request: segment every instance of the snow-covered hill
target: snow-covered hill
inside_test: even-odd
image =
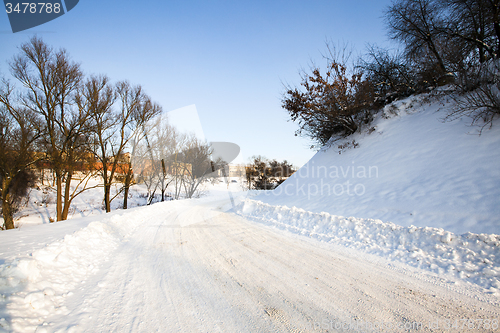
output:
[[[470,232],[477,233],[500,234],[500,148],[500,127],[485,128],[479,136],[480,127],[470,126],[471,120],[466,118],[449,122],[443,122],[447,109],[453,105],[451,101],[434,100],[425,94],[395,102],[385,108],[375,121],[370,134],[360,134],[349,139],[346,149],[338,149],[339,143],[319,152],[295,174],[274,191],[265,192],[255,198],[267,204],[301,208],[316,213],[324,212],[342,216],[377,219],[402,226],[433,227],[459,234]]]

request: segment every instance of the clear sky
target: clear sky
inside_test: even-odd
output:
[[[390,4],[390,0],[309,0],[195,1],[189,0],[111,1],[81,0],[75,8],[59,18],[34,28],[13,34],[5,12],[0,14],[0,72],[8,76],[8,62],[18,51],[17,47],[36,34],[54,48],[65,48],[74,60],[80,63],[87,74],[106,74],[114,81],[126,79],[135,84],[141,84],[147,93],[167,111],[175,110],[194,105],[199,118],[193,123],[200,124],[208,141],[229,141],[241,146],[240,162],[246,162],[252,154],[289,161],[299,167],[314,155],[308,139],[293,136],[298,124],[288,121],[288,115],[280,105],[285,83],[297,86],[300,82],[299,71],[312,63],[324,66],[323,56],[326,40],[350,44],[358,54],[364,53],[366,44],[388,45],[382,16],[384,9]]]

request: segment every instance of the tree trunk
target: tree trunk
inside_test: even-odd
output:
[[[73,175],[73,171],[72,170],[68,170],[64,193],[64,207],[63,207],[61,219],[66,220],[68,216],[70,204],[70,190],[71,180]]]
[[[431,39],[428,40],[428,45],[431,51],[434,55],[435,56],[439,66],[443,73],[446,73],[447,71],[446,67],[443,60],[436,47],[433,40]]]
[[[130,161],[127,165],[127,171],[124,182],[124,194],[123,209],[127,209],[128,207],[128,197],[130,185],[132,181],[133,176],[132,175],[132,166]]]
[[[10,197],[9,190],[10,182],[5,179],[4,180],[2,184],[2,212],[4,220],[4,224],[6,229],[15,229],[14,224],[11,206],[10,203]]]
[[[7,200],[3,200],[2,203],[2,211],[4,220],[4,224],[6,229],[13,229],[15,228],[12,214],[11,207],[8,201],[9,195],[7,195]]]
[[[124,196],[123,205],[123,209],[128,209],[128,197],[130,184],[131,180],[130,181],[131,176],[128,172],[127,174],[124,182]]]
[[[165,198],[165,189],[164,185],[166,174],[166,169],[164,159],[161,160],[162,166],[162,172],[161,189],[161,193],[162,197],[161,201],[164,202]]]
[[[57,171],[56,174],[56,220],[61,222],[62,218],[62,177]]]
[[[108,214],[111,210],[110,205],[110,197],[111,183],[111,179],[108,174],[108,164],[106,160],[107,159],[103,159],[102,168],[103,166],[102,174],[103,178],[104,190],[104,202],[105,210]]]
[[[127,209],[128,207],[128,201],[129,187],[125,187],[124,190],[124,196],[123,209]]]
[[[104,196],[105,210],[107,213],[111,212],[110,203],[110,195],[111,185],[106,182],[104,186]]]

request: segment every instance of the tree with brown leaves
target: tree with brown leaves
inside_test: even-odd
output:
[[[337,139],[346,137],[356,132],[362,124],[369,121],[371,116],[370,110],[374,100],[373,86],[368,81],[364,79],[362,71],[349,72],[346,61],[338,60],[339,57],[332,56],[328,60],[326,74],[321,73],[320,69],[316,67],[312,69],[312,74],[303,74],[301,84],[302,88],[288,88],[282,100],[282,105],[288,112],[292,120],[298,122],[300,127],[296,134],[305,134],[322,146],[328,143],[333,136]],[[330,55],[335,54],[330,51]]]

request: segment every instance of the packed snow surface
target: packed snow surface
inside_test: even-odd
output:
[[[2,257],[7,259],[0,267],[1,304],[0,325],[2,331],[25,332],[318,332],[330,331],[347,332],[357,331],[368,332],[437,331],[462,332],[473,326],[475,332],[487,332],[499,326],[499,297],[476,284],[456,276],[440,275],[345,246],[342,242],[333,244],[276,229],[271,214],[267,211],[257,212],[262,205],[241,197],[246,194],[241,191],[238,205],[234,211],[228,197],[214,196],[201,199],[175,201],[48,225],[41,225],[0,233],[0,246]],[[328,231],[326,225],[337,220],[321,214],[322,224],[315,215],[296,210],[280,219],[292,225],[298,211],[302,215],[300,219],[305,226],[319,222],[318,234]],[[36,230],[39,241],[53,233],[60,238],[41,247],[29,237],[24,237],[25,247],[18,244],[14,255],[4,244],[31,230]],[[266,206],[269,211],[286,211]],[[234,212],[250,216],[250,220]]]
[[[369,134],[359,134],[344,142],[334,143],[330,148],[320,151],[306,164],[274,191],[268,191],[257,198],[267,204],[300,208],[317,213],[325,212],[335,215],[375,219],[407,227],[411,226],[440,228],[458,234],[470,232],[478,234],[500,234],[500,169],[498,165],[500,158],[500,127],[495,123],[492,128],[485,127],[480,134],[481,127],[470,126],[471,120],[464,118],[450,122],[442,122],[452,104],[441,98],[436,100],[432,96],[420,95],[395,102],[387,106],[377,117]]]

